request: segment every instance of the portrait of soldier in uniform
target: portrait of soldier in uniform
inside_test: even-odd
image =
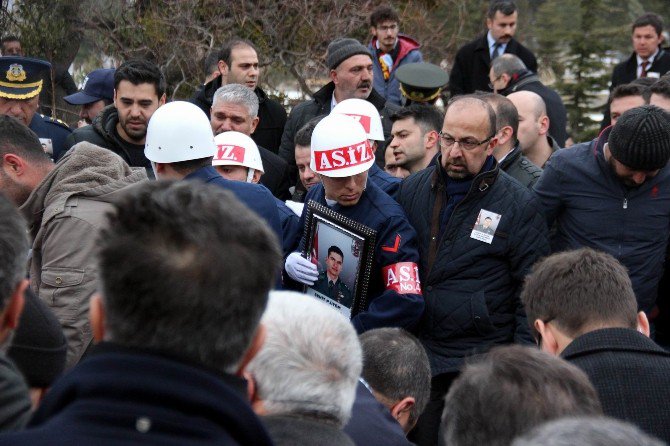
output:
[[[339,278],[343,265],[344,255],[341,249],[337,246],[329,246],[325,261],[326,269],[319,273],[318,279],[311,288],[316,291],[326,296],[340,304],[345,306],[351,308],[353,301],[352,293],[346,284]]]

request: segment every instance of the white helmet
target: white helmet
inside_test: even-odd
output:
[[[315,172],[330,177],[343,177],[352,176],[367,171],[372,165],[375,159],[373,151],[363,127],[357,124],[350,118],[344,115],[336,114],[330,114],[322,119],[315,127],[311,139],[311,158],[310,167]]]
[[[217,149],[212,162],[212,166],[223,165],[230,165],[243,166],[248,168],[257,170],[264,174],[264,170],[259,150],[255,142],[248,136],[242,133],[234,131],[228,131],[216,135],[214,139]]]
[[[193,160],[213,156],[216,151],[212,129],[209,120],[204,112],[197,106],[189,102],[181,101],[176,101],[164,105],[156,110],[149,121],[144,154],[151,161],[157,163],[172,163]]]
[[[355,98],[347,99],[339,103],[332,109],[331,113],[337,113],[347,115],[357,120],[362,125],[366,132],[367,138],[371,140],[384,141],[384,137],[382,123],[378,110],[374,105],[366,100]]]

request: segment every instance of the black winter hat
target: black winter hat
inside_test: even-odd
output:
[[[644,105],[624,112],[613,127],[608,139],[608,144],[611,155],[618,161],[633,170],[646,171],[651,171],[663,168],[670,159],[670,114],[662,109],[652,105]]]
[[[326,59],[326,63],[329,69],[335,69],[341,63],[348,58],[359,54],[366,55],[372,58],[370,51],[356,39],[350,38],[337,38],[328,45]]]

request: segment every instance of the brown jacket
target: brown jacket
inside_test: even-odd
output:
[[[97,266],[94,254],[95,243],[98,231],[106,221],[106,213],[112,209],[111,201],[116,198],[125,187],[146,179],[145,169],[133,170],[117,155],[85,141],[74,146],[42,181],[20,208],[29,225],[33,241],[30,265],[30,280],[32,289],[49,305],[60,322],[68,343],[67,368],[76,364],[88,346],[92,337],[88,319],[89,298],[97,288]]]

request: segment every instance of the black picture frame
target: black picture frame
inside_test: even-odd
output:
[[[377,235],[376,231],[337,212],[311,199],[307,204],[305,224],[306,243],[302,253],[303,257],[316,262],[319,269],[319,280],[312,286],[307,285],[303,288],[303,292],[327,303],[350,318],[367,309],[369,303],[368,296],[368,291],[374,257],[374,248]],[[343,253],[340,274],[336,291],[330,288],[329,292],[337,297],[332,297],[323,291],[324,277],[327,282],[326,261],[328,250],[333,246],[337,246]],[[351,299],[351,307],[346,305],[349,298],[344,287],[350,287]],[[337,253],[333,251],[331,255]]]

